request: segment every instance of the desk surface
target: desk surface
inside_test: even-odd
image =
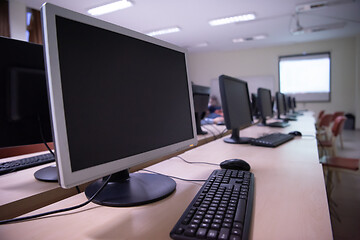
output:
[[[48,205],[76,194],[79,192],[75,188],[69,189],[62,189],[58,183],[37,181],[33,174],[38,170],[47,166],[53,165],[55,163],[51,163],[31,168],[0,176],[0,220],[5,219],[12,218],[26,213]],[[199,135],[198,138],[199,145],[207,143],[221,136],[226,130],[225,126],[208,125],[203,128],[210,129],[206,135]],[[0,162],[4,162],[37,155],[47,153],[47,151],[35,153],[0,159]],[[159,158],[145,165],[138,167],[142,168],[154,163],[159,162],[166,158]],[[80,190],[83,191],[85,185],[79,186]]]
[[[236,145],[224,143],[222,138],[181,154],[183,158],[189,161],[203,161],[217,163],[230,158],[241,158],[249,162],[255,177],[255,194],[251,233],[251,239],[332,239],[332,234],[324,181],[321,164],[319,164],[313,119],[305,116],[297,122],[292,122],[290,127],[282,129],[254,126],[240,131],[240,136],[258,137],[265,133],[280,131],[285,132],[297,130],[308,136],[298,137],[291,141],[274,149],[247,145]],[[117,208],[101,206],[91,203],[83,208],[74,211],[27,222],[0,226],[0,235],[2,239],[147,239],[169,239],[169,233],[183,212],[200,188],[203,183],[193,183],[176,180],[177,184],[176,192],[167,198],[155,203],[137,207],[127,208]],[[191,179],[206,179],[217,166],[187,164],[178,158],[172,158],[147,168],[161,173]],[[75,205],[87,201],[83,193],[71,197],[30,213],[33,214]]]

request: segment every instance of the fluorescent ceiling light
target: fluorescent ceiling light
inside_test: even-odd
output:
[[[234,39],[232,40],[234,44],[235,43],[246,42],[246,41],[261,40],[267,38],[267,36],[263,34],[261,35],[256,35],[251,37],[247,37]]]
[[[152,36],[167,34],[172,33],[179,32],[180,30],[180,28],[178,27],[170,27],[172,28],[168,28],[154,31],[147,33],[147,35]]]
[[[127,0],[123,0],[114,2],[108,4],[93,8],[88,10],[88,13],[94,16],[96,16],[106,14],[112,12],[130,7],[133,5],[132,2],[131,2]]]
[[[213,20],[209,21],[209,23],[211,26],[215,26],[227,24],[244,21],[248,21],[253,20],[256,18],[255,14],[251,13],[247,13],[249,14],[246,14],[235,16],[218,19]]]

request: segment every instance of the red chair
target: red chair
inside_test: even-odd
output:
[[[333,120],[333,114],[324,114],[319,121],[317,128],[317,138],[321,140],[328,140],[328,136],[330,132],[330,124],[331,124]]]
[[[334,121],[331,130],[332,135],[330,140],[318,140],[318,144],[319,144],[322,151],[325,149],[330,149],[330,154],[327,155],[332,156],[336,156],[336,141],[337,137],[341,135],[346,118],[345,116],[338,116]]]
[[[344,112],[340,111],[333,113],[333,120],[332,118],[333,122],[338,116],[344,116]]]

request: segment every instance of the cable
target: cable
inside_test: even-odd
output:
[[[179,156],[174,156],[180,159],[189,164],[204,164],[216,166],[219,166],[219,164],[212,163],[206,162],[192,162],[188,161],[183,158]]]
[[[90,198],[85,202],[75,206],[67,208],[60,209],[43,213],[33,215],[24,217],[15,218],[11,219],[3,220],[0,221],[0,225],[5,224],[11,223],[28,220],[45,216],[58,213],[74,210],[82,207],[90,203],[103,189],[106,186],[110,179],[111,175],[110,174],[102,186],[93,194],[91,198]]]
[[[216,137],[215,133],[211,130],[209,128],[205,127],[205,125],[200,126],[204,128],[212,134],[215,139]]]
[[[37,117],[39,126],[40,134],[42,141],[45,145],[46,147],[53,156],[55,157],[55,154],[54,153],[48,145],[45,139],[41,122],[40,114],[38,113]]]
[[[163,176],[172,178],[184,181],[191,182],[205,182],[208,180],[202,180],[204,179],[199,180],[187,179],[182,178],[169,175],[163,174],[153,171],[145,169],[142,169],[142,171],[151,172],[149,173],[157,174]]]

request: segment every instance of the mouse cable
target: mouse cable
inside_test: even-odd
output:
[[[206,125],[202,125],[201,127],[210,132],[215,139],[216,137],[216,136],[214,132],[207,127],[204,126]]]
[[[204,164],[216,166],[220,166],[219,164],[206,162],[191,162],[186,160],[178,155],[177,156],[173,156],[178,158],[189,164]]]
[[[144,169],[140,169],[143,171],[149,172],[155,174],[163,176],[168,177],[175,179],[176,179],[189,182],[205,182],[208,180],[199,179],[201,180],[187,179],[182,178],[169,175],[163,174],[150,170]]]
[[[22,221],[29,220],[45,216],[58,213],[74,210],[82,207],[88,204],[102,191],[109,181],[111,176],[110,174],[108,177],[101,187],[85,202],[75,206],[61,209],[51,211],[43,213],[33,215],[29,216],[15,218],[11,219],[3,220],[0,221],[0,225],[5,224],[13,223]]]

